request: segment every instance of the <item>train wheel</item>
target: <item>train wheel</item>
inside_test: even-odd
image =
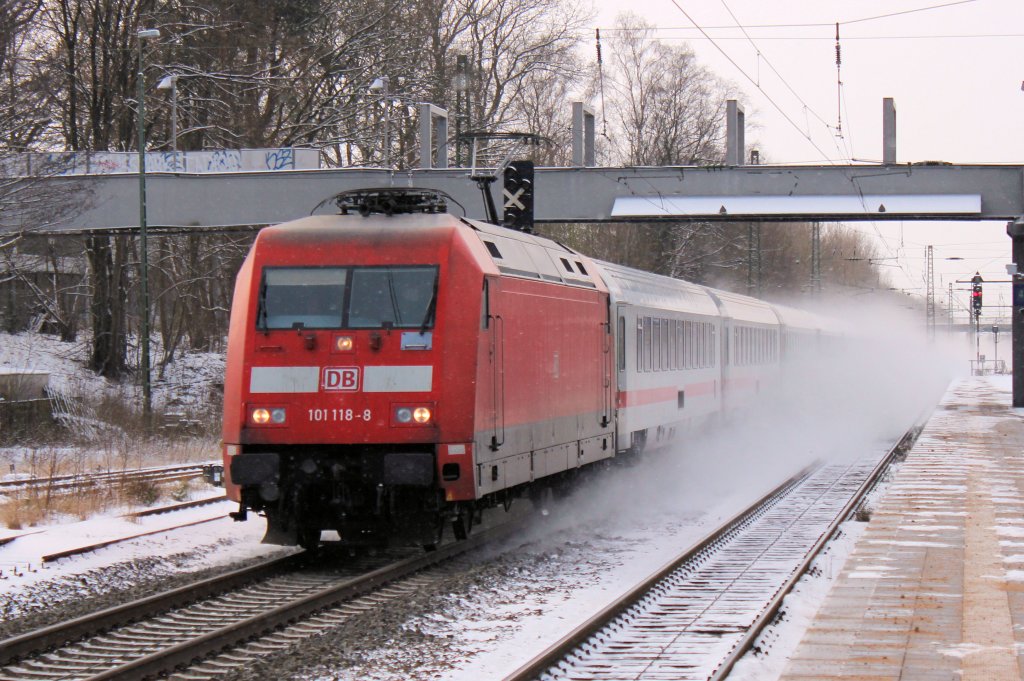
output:
[[[531,487],[530,492],[530,498],[535,510],[539,512],[542,516],[547,517],[552,514],[555,501],[557,496],[556,491],[556,483],[543,483],[538,486]]]
[[[424,550],[429,552],[436,551],[442,540],[445,523],[444,517],[439,514],[435,524],[435,528],[430,539],[422,544]]]
[[[298,530],[298,544],[307,551],[313,553],[317,552],[320,547],[321,530],[319,528],[307,527],[300,527]]]
[[[467,539],[474,523],[474,514],[472,509],[460,508],[458,513],[452,521],[452,526],[454,535],[457,540],[462,541]]]

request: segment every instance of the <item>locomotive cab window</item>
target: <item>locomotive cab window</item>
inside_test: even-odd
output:
[[[352,270],[351,287],[351,302],[349,308],[348,328],[379,328],[390,326],[395,328],[432,327],[436,290],[437,268],[411,267],[391,267],[387,268],[356,268]]]
[[[305,328],[322,329],[359,328],[433,328],[435,314],[438,270],[437,266],[398,266],[357,268],[335,267],[301,268],[264,268],[260,291],[256,327],[267,330]]]
[[[263,279],[260,290],[257,326],[266,329],[317,328],[340,328],[342,324],[342,311],[348,272],[345,268],[266,268],[263,273]]]

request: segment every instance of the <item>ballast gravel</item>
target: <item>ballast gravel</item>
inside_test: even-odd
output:
[[[483,651],[504,645],[521,628],[522,623],[568,601],[577,593],[621,565],[626,557],[651,537],[645,533],[629,535],[577,528],[522,545],[472,554],[431,570],[430,588],[411,597],[388,601],[375,609],[352,617],[340,626],[297,643],[291,648],[222,677],[226,681],[255,681],[270,678],[293,681],[361,680],[386,681],[441,678]]]
[[[146,597],[261,562],[266,558],[254,558],[207,568],[197,567],[205,564],[212,550],[223,551],[230,546],[222,542],[215,545],[207,545],[167,556],[128,560],[77,574],[60,577],[21,588],[0,599],[0,639],[4,639]]]

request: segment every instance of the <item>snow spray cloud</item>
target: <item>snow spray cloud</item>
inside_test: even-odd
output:
[[[713,509],[748,502],[817,460],[843,460],[888,449],[910,427],[921,420],[941,397],[954,372],[949,348],[927,341],[922,314],[911,316],[897,308],[858,301],[857,306],[829,304],[826,316],[836,320],[841,333],[818,354],[788,365],[778,381],[762,384],[758,395],[743,409],[728,416],[719,426],[696,433],[686,433],[670,446],[647,455],[642,465],[613,471],[610,475],[580,488],[559,510],[566,523],[645,522],[656,517],[693,518]]]

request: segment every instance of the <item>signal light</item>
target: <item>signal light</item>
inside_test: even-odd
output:
[[[534,197],[533,193],[534,165],[532,161],[514,161],[505,168],[503,190],[503,223],[505,227],[528,233],[533,233],[534,211]]]
[[[976,317],[980,316],[983,304],[982,294],[983,290],[982,284],[983,280],[979,273],[976,273],[972,279],[972,309],[973,313]]]

